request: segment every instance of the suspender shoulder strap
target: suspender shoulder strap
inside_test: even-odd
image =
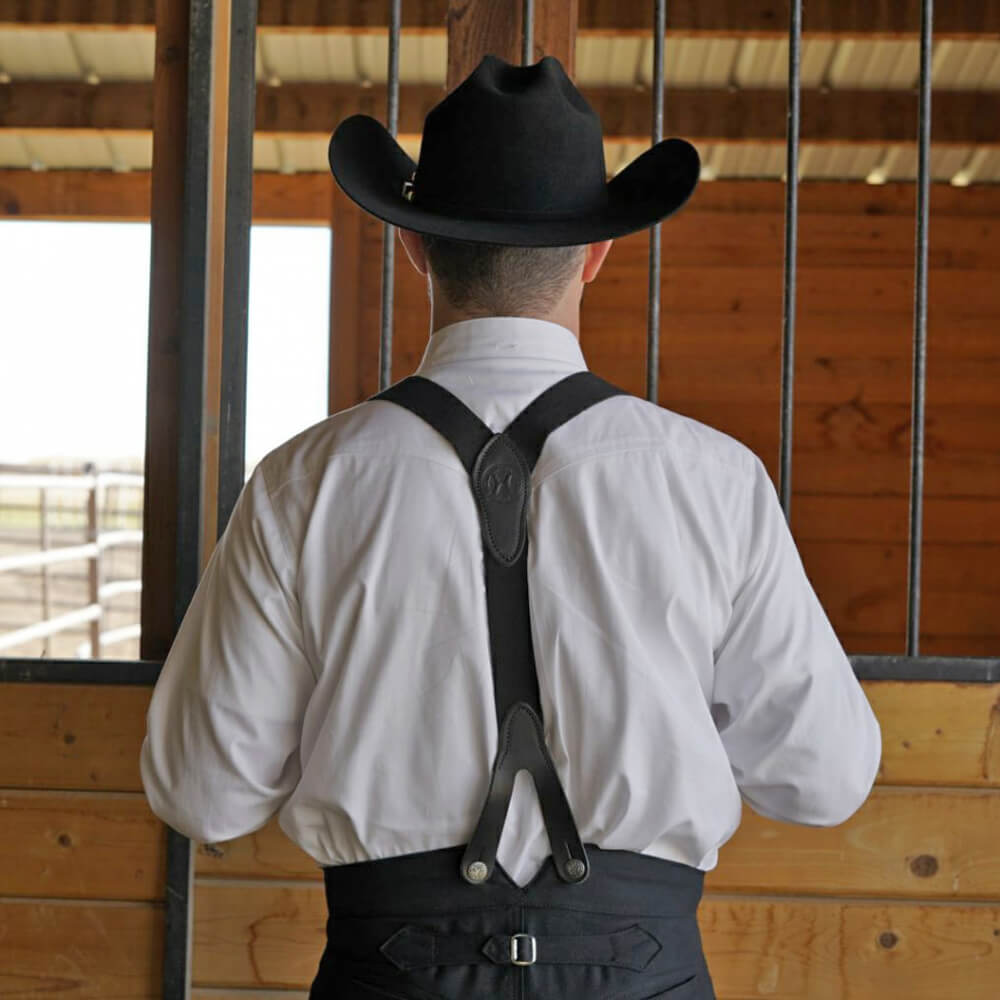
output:
[[[527,516],[532,471],[551,432],[586,409],[610,396],[628,393],[586,369],[564,377],[537,396],[503,431],[494,433],[472,410],[445,388],[422,376],[412,375],[369,398],[395,402],[425,420],[449,441],[466,467],[478,509],[483,541],[488,621],[495,704],[498,723],[498,747],[489,789],[477,828],[462,860],[462,876],[475,885],[486,881],[492,870],[517,771],[527,768],[533,776],[558,873],[566,882],[581,882],[589,872],[588,858],[546,744],[532,639],[527,576]]]

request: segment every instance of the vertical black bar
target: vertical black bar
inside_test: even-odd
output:
[[[387,388],[391,381],[392,339],[393,331],[393,300],[395,229],[390,223],[383,223],[383,249],[379,391]],[[401,0],[390,0],[390,19],[387,84],[387,128],[394,137],[398,128],[399,82],[399,43],[401,23]]]
[[[792,431],[793,408],[798,201],[798,156],[800,131],[801,0],[791,0],[790,8],[788,90],[788,116],[786,170],[786,187],[782,351],[782,372],[779,437],[779,493],[786,520],[790,522]]]
[[[927,297],[927,266],[929,211],[929,172],[931,113],[931,69],[933,0],[922,0],[920,56],[918,192],[916,227],[916,261],[912,404],[911,467],[907,623],[907,656],[917,656],[919,647],[923,480]]]
[[[253,136],[255,120],[255,36],[258,5],[257,0],[243,0],[232,4],[230,45],[224,262],[222,354],[221,364],[217,533],[221,537],[245,479],[245,434],[250,240],[252,217],[253,161]]]
[[[658,222],[650,229],[649,248],[647,342],[646,356],[647,400],[658,403],[661,248],[661,227]],[[656,0],[654,12],[653,103],[651,138],[654,145],[661,141],[663,136],[664,85],[664,45],[666,26],[666,0]]]
[[[213,0],[190,0],[187,129],[183,238],[183,267],[179,329],[179,379],[177,573],[174,613],[175,627],[179,626],[200,576],[201,506],[203,457],[202,449],[206,348],[207,253],[210,144],[211,63]]]
[[[203,419],[206,354],[206,306],[209,171],[210,166],[213,0],[190,0],[188,69],[187,134],[183,220],[183,269],[180,302],[178,364],[178,477],[174,630],[178,630],[200,576],[203,448]],[[185,1000],[189,992],[191,957],[192,844],[186,837],[167,825],[163,1000]]]
[[[534,0],[522,0],[522,48],[521,59],[522,65],[527,65],[533,62],[534,36]]]

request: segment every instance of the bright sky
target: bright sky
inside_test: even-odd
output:
[[[82,460],[142,456],[144,450],[150,235],[148,223],[109,223],[0,221],[0,462],[14,463],[56,457]],[[325,227],[253,226],[251,237],[248,372],[247,460],[250,468],[270,449],[327,415],[330,231]]]

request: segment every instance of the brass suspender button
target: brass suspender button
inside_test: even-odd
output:
[[[475,861],[468,865],[466,870],[467,878],[473,882],[481,882],[486,879],[488,872],[486,864],[481,861]]]
[[[565,871],[568,877],[573,880],[579,880],[584,876],[586,868],[582,860],[572,858],[565,864]]]

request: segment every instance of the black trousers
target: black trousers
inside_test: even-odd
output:
[[[591,873],[583,883],[567,884],[559,878],[550,854],[532,882],[520,888],[497,863],[489,880],[476,886],[463,880],[459,870],[464,845],[323,869],[328,910],[327,943],[308,1000],[660,1000],[716,1000],[696,918],[705,875],[700,869],[631,851],[607,850],[587,844]]]

